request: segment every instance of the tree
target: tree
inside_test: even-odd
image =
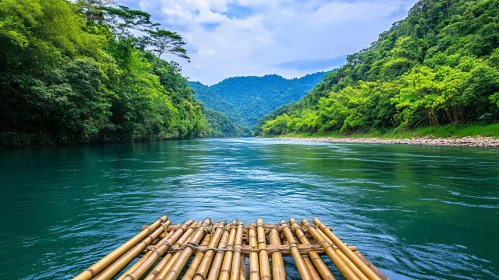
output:
[[[168,53],[173,54],[189,61],[190,63],[190,59],[187,55],[187,51],[184,47],[186,43],[183,40],[181,36],[174,32],[167,30],[157,28],[153,30],[144,30],[150,36],[146,36],[142,39],[145,46],[149,46],[159,59],[163,54]]]
[[[143,11],[130,9],[128,7],[120,5],[116,7],[110,6],[103,6],[99,7],[107,16],[105,20],[108,26],[110,26],[118,38],[125,36],[132,36],[130,30],[137,30],[144,31],[154,26],[156,26],[159,24],[153,24],[150,19],[151,15]]]

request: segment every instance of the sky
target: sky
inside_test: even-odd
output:
[[[406,17],[409,9],[418,1],[414,0],[116,0],[119,4],[146,11],[152,15],[152,20],[161,24],[162,28],[177,32],[184,38],[191,62],[169,55],[162,56],[166,60],[175,60],[182,65],[184,75],[193,81],[199,81],[208,85],[215,84],[226,78],[236,76],[262,76],[268,74],[278,74],[287,78],[300,77],[310,73],[331,70],[344,64],[348,55],[368,47],[378,38],[380,33],[390,28],[393,23]]]

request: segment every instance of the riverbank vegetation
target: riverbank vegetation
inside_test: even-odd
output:
[[[272,135],[276,137],[291,138],[348,138],[352,139],[365,138],[390,139],[406,139],[426,137],[435,138],[452,138],[475,137],[479,136],[486,137],[499,138],[499,123],[486,125],[467,125],[463,126],[457,125],[448,125],[416,128],[414,129],[402,129],[372,130],[368,132],[361,132],[359,131],[347,133],[343,133],[339,131],[311,132],[306,132],[290,133],[279,135]]]
[[[179,63],[163,61],[160,56],[166,53],[175,55],[181,59],[189,59],[182,38],[177,33],[159,28],[158,24],[152,22],[149,14],[123,6],[109,5],[111,1],[101,0],[66,1],[62,0],[3,0],[0,4],[0,147],[54,144],[66,144],[99,141],[121,142],[185,138],[210,136],[213,132],[202,112],[202,103],[193,98],[193,92],[182,75]]]
[[[462,135],[489,134],[497,135],[497,125],[485,126],[499,122],[499,0],[470,1],[466,0],[421,0],[411,9],[407,18],[395,24],[367,49],[348,56],[348,63],[327,77],[299,102],[282,107],[260,120],[255,131],[261,135],[278,135],[307,133],[311,135],[322,134],[370,134],[393,136],[403,131],[410,133]],[[461,126],[470,127],[461,130]]]

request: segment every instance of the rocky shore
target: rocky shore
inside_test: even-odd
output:
[[[437,138],[430,136],[423,137],[420,137],[408,139],[391,139],[369,138],[333,138],[327,137],[305,138],[284,137],[279,139],[286,140],[294,140],[307,141],[326,142],[349,143],[364,143],[387,144],[403,144],[418,145],[441,146],[456,146],[479,147],[494,147],[499,148],[499,140],[492,137],[483,137],[479,136],[475,137],[451,138]]]

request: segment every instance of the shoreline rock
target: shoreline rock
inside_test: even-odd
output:
[[[417,145],[440,146],[479,147],[490,147],[499,148],[499,140],[492,137],[483,137],[479,136],[475,137],[451,138],[437,138],[430,136],[401,139],[391,139],[369,138],[342,138],[320,137],[303,138],[291,137],[283,137],[278,139],[285,140],[296,140],[305,141],[322,142],[345,143],[350,143],[383,144],[398,144]]]

